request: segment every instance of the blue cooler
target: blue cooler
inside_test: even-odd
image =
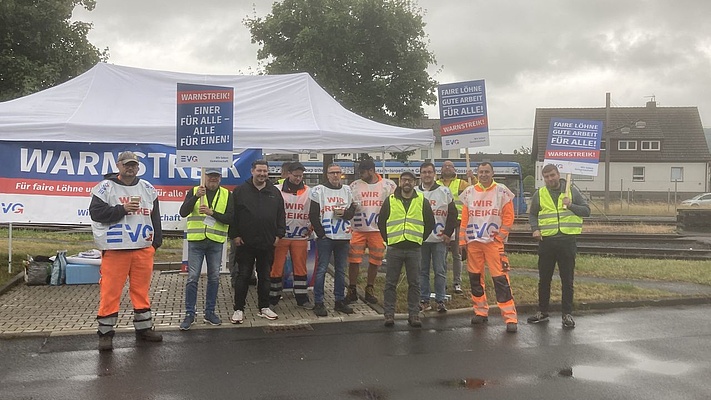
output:
[[[98,265],[78,264],[67,264],[66,269],[66,284],[98,284],[100,276],[99,270],[100,266]]]

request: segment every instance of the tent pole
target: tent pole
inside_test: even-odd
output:
[[[471,169],[470,166],[470,162],[469,147],[465,148],[466,166],[468,184],[471,185],[472,185],[471,177],[469,177],[469,173],[467,172]]]
[[[10,221],[8,232],[9,232],[8,243],[8,273],[11,274],[12,272],[12,224]]]

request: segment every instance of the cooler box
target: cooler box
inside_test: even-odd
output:
[[[99,281],[100,275],[99,271],[100,267],[99,265],[77,264],[71,263],[66,265],[66,284],[97,284]]]

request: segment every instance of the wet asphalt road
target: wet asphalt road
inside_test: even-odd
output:
[[[405,321],[397,320],[394,329],[382,327],[382,320],[312,325],[313,330],[267,333],[262,328],[201,330],[166,332],[164,344],[138,344],[126,333],[116,336],[114,353],[100,354],[96,351],[96,336],[83,336],[0,340],[0,399],[416,399],[711,399],[711,305],[665,308],[632,309],[578,315],[576,330],[563,331],[557,313],[546,326],[520,323],[518,334],[506,334],[499,316],[492,316],[487,327],[470,327],[468,314],[425,319],[422,330],[408,328]]]

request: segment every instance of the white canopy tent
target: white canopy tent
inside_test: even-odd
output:
[[[431,146],[434,142],[432,129],[410,129],[381,124],[359,116],[345,109],[324,90],[306,73],[267,76],[203,75],[149,70],[99,63],[87,72],[61,85],[21,98],[0,104],[0,140],[13,141],[41,141],[111,143],[152,143],[175,146],[176,134],[176,83],[186,83],[235,87],[234,114],[234,149],[259,148],[273,152],[301,153],[315,151],[324,153],[402,151]]]

